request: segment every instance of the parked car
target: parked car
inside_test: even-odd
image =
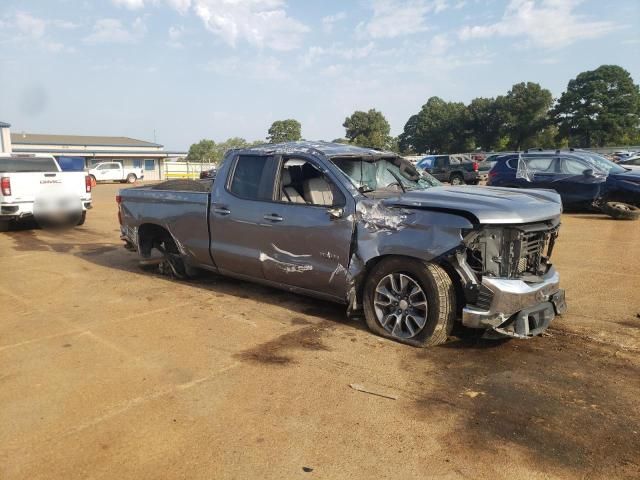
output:
[[[640,155],[636,155],[638,156],[629,157],[629,158],[619,162],[619,165],[626,169],[629,169],[633,171],[640,171]]]
[[[488,185],[501,187],[551,189],[559,193],[565,208],[573,210],[588,210],[599,209],[616,218],[636,219],[640,216],[640,173],[630,171],[592,152],[574,150],[569,152],[551,151],[541,151],[519,154],[511,154],[499,157],[489,176]]]
[[[92,167],[88,172],[95,182],[121,182],[134,183],[138,180],[144,180],[144,169],[137,167],[124,167],[121,162],[112,162],[99,163]]]
[[[212,168],[210,169],[204,170],[200,172],[199,178],[202,179],[215,179],[217,173],[217,169],[216,168]]]
[[[41,222],[62,221],[80,226],[85,222],[87,209],[91,209],[91,183],[89,177],[83,172],[63,172],[54,157],[45,155],[19,154],[0,154],[0,231],[7,231],[11,224],[17,221],[34,217]]]
[[[480,163],[462,155],[431,155],[424,158],[417,163],[418,167],[429,173],[438,180],[451,183],[453,185],[471,184],[476,185],[482,180],[486,180],[488,169],[480,171]]]
[[[559,229],[561,206],[559,196],[553,192],[532,192],[476,187],[445,186],[393,153],[331,143],[298,142],[228,151],[214,182],[184,181],[177,187],[170,181],[163,184],[121,190],[117,198],[122,237],[128,249],[137,251],[147,266],[159,251],[159,267],[183,278],[201,269],[345,304],[348,312],[363,312],[367,324],[374,333],[413,345],[424,346],[444,343],[456,322],[487,336],[526,338],[542,333],[556,315],[565,311],[564,292],[559,286],[559,275],[549,261]]]

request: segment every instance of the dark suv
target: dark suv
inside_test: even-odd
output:
[[[592,209],[594,206],[607,208],[613,206],[605,204],[618,204],[618,207],[628,211],[637,211],[636,207],[640,206],[640,172],[632,172],[592,152],[572,150],[568,152],[560,151],[539,151],[505,155],[498,158],[493,168],[489,174],[488,185],[502,187],[551,189],[557,191],[561,196],[565,209],[578,210]],[[629,204],[621,208],[619,204]]]

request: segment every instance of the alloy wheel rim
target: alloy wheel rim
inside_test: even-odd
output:
[[[373,303],[377,321],[391,336],[406,339],[415,337],[423,330],[427,322],[428,306],[426,294],[416,280],[404,273],[394,272],[382,278],[377,284]]]

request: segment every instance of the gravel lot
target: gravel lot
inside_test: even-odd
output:
[[[566,215],[554,258],[567,292],[570,312],[555,322],[549,336],[523,341],[492,343],[454,340],[442,347],[420,350],[376,338],[358,321],[346,321],[342,307],[212,275],[188,284],[138,270],[136,256],[121,247],[114,197],[120,185],[98,185],[94,191],[95,206],[83,227],[62,234],[30,229],[0,234],[0,305],[0,479],[105,478],[130,479],[311,478],[640,478],[640,222],[617,222],[599,215]],[[395,401],[350,389],[352,383],[399,397]]]

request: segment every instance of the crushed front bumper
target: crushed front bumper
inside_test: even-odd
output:
[[[529,283],[519,280],[514,280],[485,277],[481,280],[483,288],[490,293],[492,299],[487,310],[472,306],[468,306],[463,309],[462,324],[471,328],[481,328],[487,330],[487,336],[507,336],[519,338],[527,338],[538,335],[546,329],[555,316],[566,311],[565,293],[559,286],[559,275],[551,265],[541,282]]]

